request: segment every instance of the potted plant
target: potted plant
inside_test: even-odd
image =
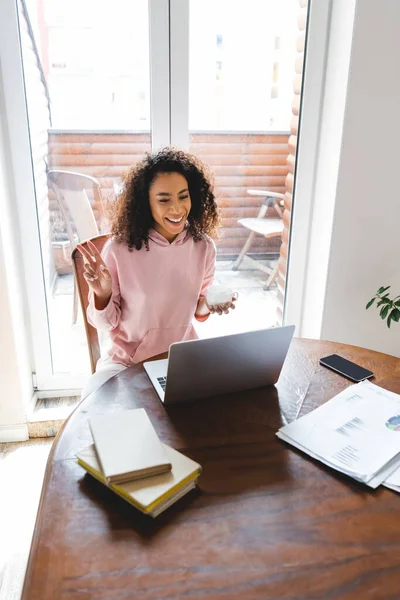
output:
[[[387,325],[389,329],[392,321],[397,322],[400,320],[400,295],[393,298],[390,298],[389,290],[391,286],[387,286],[385,287],[380,287],[373,298],[366,304],[366,309],[370,308],[375,302],[375,299],[377,302],[375,307],[380,308],[379,316],[384,320],[386,319]]]

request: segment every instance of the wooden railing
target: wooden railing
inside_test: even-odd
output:
[[[278,134],[250,133],[193,133],[190,137],[190,151],[207,164],[215,175],[215,189],[218,203],[221,209],[222,223],[220,238],[216,241],[219,255],[235,257],[239,252],[248,234],[247,230],[236,223],[239,218],[257,216],[261,200],[247,194],[247,189],[252,188],[285,192],[285,181],[289,168],[286,160],[289,150],[287,133]],[[113,186],[127,169],[143,157],[146,151],[150,151],[150,135],[141,133],[99,133],[93,132],[81,133],[49,131],[49,168],[73,171],[88,174],[97,178],[101,186],[104,198],[110,198],[114,192]],[[279,240],[266,240],[258,235],[251,249],[253,253],[279,252]],[[53,213],[57,211],[55,199],[50,196],[50,207]],[[98,217],[98,208],[92,198],[95,213]]]

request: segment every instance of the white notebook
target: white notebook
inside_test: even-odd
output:
[[[90,419],[89,423],[93,438],[98,459],[107,483],[120,483],[165,472],[171,470],[171,463],[159,438],[145,410],[141,409],[134,409],[108,414],[95,416]]]
[[[155,517],[196,486],[196,482],[201,472],[201,466],[197,463],[169,446],[163,445],[172,466],[172,470],[166,473],[120,484],[111,484],[109,488],[115,492],[141,511],[148,515]],[[94,477],[103,483],[105,482],[93,445],[80,452],[77,456],[79,464]]]

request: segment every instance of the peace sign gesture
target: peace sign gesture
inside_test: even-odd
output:
[[[93,292],[100,302],[105,307],[107,304],[112,292],[112,279],[111,274],[105,264],[96,246],[89,240],[87,243],[89,250],[84,247],[80,244],[77,244],[77,248],[81,254],[84,260],[85,266],[83,275],[88,283],[89,289]]]

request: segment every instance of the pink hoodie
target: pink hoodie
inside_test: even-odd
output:
[[[168,350],[172,342],[197,338],[192,322],[199,298],[213,282],[215,270],[216,249],[213,240],[207,236],[204,240],[195,242],[187,229],[180,233],[171,244],[159,233],[152,229],[149,233],[149,252],[143,245],[140,251],[130,251],[126,245],[109,240],[103,249],[102,256],[112,276],[112,297],[104,310],[97,310],[94,306],[93,293],[89,293],[88,320],[97,329],[110,332],[112,344],[109,355],[114,362],[129,365],[140,362]]]

